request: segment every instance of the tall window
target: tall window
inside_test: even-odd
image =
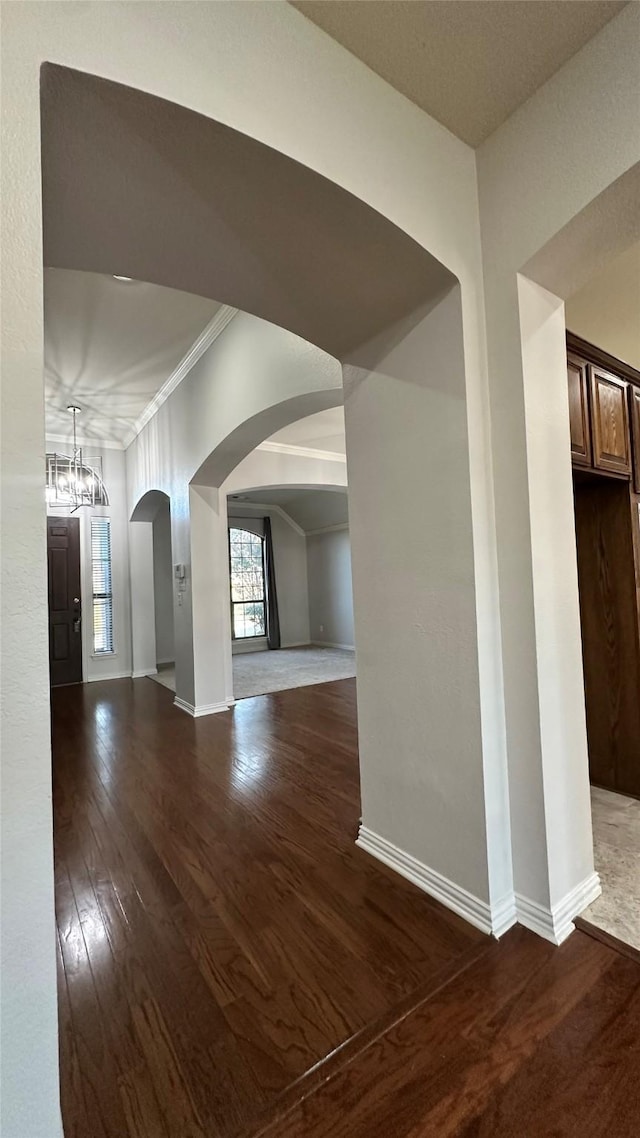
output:
[[[266,606],[263,539],[258,535],[243,529],[229,528],[232,626],[232,636],[236,639],[264,636],[266,632]]]
[[[105,517],[91,517],[92,602],[93,606],[93,653],[97,655],[113,652],[113,608],[110,519]]]

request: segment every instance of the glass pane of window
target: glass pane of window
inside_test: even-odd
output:
[[[93,654],[109,653],[113,652],[113,611],[110,518],[94,517],[91,521],[91,547],[93,607]]]
[[[265,607],[264,603],[251,602],[253,603],[233,603],[233,629],[235,638],[246,638],[264,636],[266,631],[265,618]]]
[[[231,598],[233,607],[233,634],[236,639],[265,635],[265,587],[262,537],[249,531],[233,527],[229,530],[230,557]]]

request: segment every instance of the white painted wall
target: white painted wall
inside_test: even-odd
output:
[[[567,299],[565,305],[567,328],[578,335],[640,370],[640,242],[637,242],[613,259],[576,292]]]
[[[401,328],[393,328],[345,368],[345,416],[349,481],[349,503],[356,643],[358,652],[358,712],[363,826],[489,905],[489,871],[484,801],[481,722],[465,380],[460,289],[456,285],[436,304]]]
[[[520,311],[517,276],[551,244],[584,219],[589,204],[640,160],[638,38],[640,34],[640,6],[632,3],[611,22],[481,146],[477,153],[484,261],[502,629],[514,874],[517,893],[548,912],[589,878],[593,867],[581,677],[574,547],[570,549],[572,528],[566,377],[559,365],[559,314],[556,306],[527,289]],[[581,231],[580,252],[588,265],[589,254],[615,252],[616,234],[629,243],[625,218],[602,213]],[[557,798],[551,810],[545,800],[545,773],[554,767]],[[573,269],[567,240],[557,275],[568,280]],[[552,699],[546,673],[551,653],[558,687]],[[546,334],[540,327],[531,339],[545,305],[549,306]],[[547,401],[559,416],[550,435]],[[548,557],[552,555],[556,573],[542,572]],[[603,90],[601,79],[605,74],[613,78]],[[573,799],[566,790],[573,783]]]
[[[204,684],[208,695],[196,700],[193,657],[195,605],[213,620],[207,570],[214,541],[219,574],[227,556],[225,530],[203,504],[202,494],[197,504],[198,518],[210,531],[199,539],[193,534],[188,485],[191,480],[206,486],[207,477],[224,479],[255,445],[289,419],[342,401],[341,371],[337,361],[293,334],[241,312],[229,324],[126,452],[130,512],[147,490],[161,490],[170,496],[173,560],[188,565],[187,588],[174,609],[175,627],[176,693],[189,706],[222,706],[231,698],[230,661],[214,663],[212,654],[217,643],[222,648],[216,630],[224,627],[228,616],[220,612],[206,634],[198,633],[197,641],[203,649],[201,664],[214,669]],[[201,570],[195,570],[193,545],[196,539],[206,561]],[[288,455],[269,455],[270,468],[286,467]],[[192,593],[197,579],[202,581],[205,593],[201,598]],[[203,465],[212,451],[216,456],[216,466],[204,470]],[[344,468],[344,462],[323,466]],[[223,497],[231,490],[225,483]]]
[[[355,637],[354,630],[350,540],[348,527],[339,530],[307,536],[307,560],[310,634],[313,643],[354,647]]]
[[[174,577],[172,559],[170,510],[168,502],[160,507],[153,521],[153,567],[156,656],[158,664],[174,662],[175,658],[174,627]]]

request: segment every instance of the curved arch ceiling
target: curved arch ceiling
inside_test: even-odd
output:
[[[456,278],[418,244],[369,206],[315,172],[239,132],[185,108],[140,91],[48,63],[42,72],[44,258],[46,266],[126,276],[221,301],[284,327],[340,359],[448,289]]]

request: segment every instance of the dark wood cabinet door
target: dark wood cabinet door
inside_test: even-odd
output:
[[[631,459],[628,409],[627,382],[593,365],[589,365],[593,454],[593,464],[597,469],[624,474],[631,474]]]
[[[590,466],[592,461],[592,451],[588,396],[588,386],[587,363],[575,354],[567,353],[567,369],[569,404],[570,432],[572,461],[574,465],[583,466]]]
[[[640,494],[640,388],[629,385],[630,416],[631,422],[631,434],[633,461],[634,485],[636,493]]]
[[[82,657],[79,522],[77,518],[48,517],[47,523],[49,618],[50,677],[52,686],[82,682]]]

